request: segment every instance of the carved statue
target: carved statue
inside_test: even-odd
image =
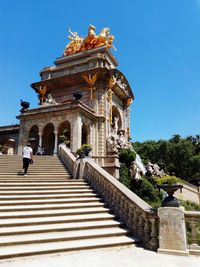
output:
[[[132,104],[133,100],[133,98],[128,98],[126,103],[126,107],[128,107]]]
[[[45,102],[46,98],[46,96],[45,96],[48,89],[46,85],[42,86],[42,85],[38,87],[40,88],[37,88],[37,92],[39,93],[40,105],[41,105]]]
[[[147,171],[139,155],[137,153],[136,156],[135,160],[131,163],[131,167],[130,172],[132,178],[138,180],[142,179],[142,175],[141,177],[142,173],[144,176],[146,172]]]
[[[95,85],[97,78],[97,73],[93,75],[94,76],[90,75],[86,76],[88,75],[82,75],[82,76],[85,80],[88,85],[89,85],[89,89],[91,94],[91,101],[93,98],[93,91],[96,90]]]
[[[120,146],[118,145],[116,137],[112,135],[111,135],[107,138],[106,142],[107,140],[107,150],[108,152],[112,152],[117,154],[119,150]]]
[[[108,88],[108,93],[109,109],[109,121],[111,125],[112,123],[112,100],[113,90],[112,90],[116,83],[117,79],[114,75],[111,75],[108,80],[107,84],[109,89]]]
[[[131,164],[130,173],[131,178],[136,180],[139,181],[137,180],[142,180],[141,174],[141,170],[140,169],[134,160]]]
[[[47,105],[53,105],[58,103],[54,100],[56,99],[53,99],[51,94],[48,94],[44,103],[42,104]]]
[[[118,153],[119,151],[119,149],[132,149],[132,147],[131,143],[127,141],[126,137],[124,136],[123,131],[119,131],[119,133],[118,135],[114,134],[112,134],[108,137],[106,141],[107,141],[107,152],[111,152]]]
[[[108,83],[108,87],[111,89],[115,86],[117,79],[114,75],[111,75],[109,78]]]
[[[154,164],[150,162],[148,162],[146,167],[147,169],[147,170],[151,176],[154,176],[161,177],[165,175],[166,175],[164,171],[160,169],[160,167],[156,163]]]
[[[117,135],[118,133],[118,124],[119,118],[118,117],[114,117],[114,134]]]
[[[77,32],[72,32],[69,27],[68,30],[71,35],[67,37],[72,41],[65,47],[64,52],[64,56],[66,56],[74,54],[80,51],[81,43],[82,45],[83,38],[79,37]]]
[[[109,35],[110,29],[106,27],[102,29],[99,35],[96,35],[95,30],[95,26],[91,25],[89,25],[88,31],[88,35],[84,38],[79,37],[77,32],[72,32],[68,27],[68,31],[69,31],[71,35],[67,37],[72,41],[65,47],[64,52],[64,56],[66,56],[92,49],[98,47],[103,46],[107,46],[105,47],[109,48],[113,47],[116,51],[116,49],[113,45],[114,37],[113,35]]]

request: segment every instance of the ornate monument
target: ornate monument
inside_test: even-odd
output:
[[[119,166],[117,154],[119,147],[128,148],[130,137],[130,105],[134,98],[132,91],[128,82],[124,75],[116,68],[118,64],[110,49],[113,45],[114,36],[109,34],[110,31],[108,27],[102,29],[98,36],[95,32],[96,28],[90,24],[86,38],[79,37],[78,32],[72,32],[69,28],[70,36],[69,35],[70,43],[65,47],[63,55],[55,60],[55,65],[43,68],[40,73],[41,80],[31,85],[37,94],[39,99],[39,108],[29,109],[19,115],[20,122],[19,141],[18,153],[20,154],[23,146],[31,139],[35,154],[38,146],[43,147],[46,154],[57,154],[57,150],[59,142],[59,137],[64,130],[67,129],[69,141],[69,146],[72,152],[76,152],[81,145],[86,143],[92,145],[92,157],[103,167],[112,174],[117,177],[117,170]],[[80,97],[76,98],[78,92]]]

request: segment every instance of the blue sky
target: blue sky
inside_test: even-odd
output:
[[[122,1],[106,0],[97,1],[39,0],[0,0],[0,91],[1,95],[0,106],[0,125],[7,125],[18,122],[15,116],[19,114],[20,106],[20,99],[29,101],[32,107],[36,107],[38,103],[37,95],[30,87],[31,83],[39,81],[39,71],[46,66],[53,65],[54,60],[62,55],[64,48],[68,42],[67,27],[71,27],[72,31],[76,31],[83,36],[87,35],[88,24],[96,25],[96,34],[104,27],[108,26],[115,37],[114,44],[118,51],[112,51],[119,63],[118,69],[124,73],[135,95],[135,100],[131,106],[131,131],[132,141],[138,141],[168,139],[174,134],[179,134],[184,137],[200,133],[200,0],[126,0]]]

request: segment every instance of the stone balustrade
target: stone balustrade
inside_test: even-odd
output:
[[[59,145],[59,155],[63,162],[69,170],[73,177],[74,178],[80,177],[86,180],[91,186],[104,200],[116,216],[123,222],[133,235],[138,237],[146,248],[153,250],[157,250],[159,246],[159,233],[158,229],[159,223],[159,219],[155,210],[135,194],[123,185],[115,178],[98,165],[92,158],[85,158],[80,161],[80,167],[75,157],[65,145]],[[187,230],[191,233],[191,237],[187,241],[190,254],[200,255],[200,246],[199,242],[200,230],[200,212],[196,211],[185,211],[185,219]]]
[[[70,149],[63,144],[61,144],[60,143],[59,148],[58,154],[64,164],[65,165],[72,176],[74,178],[76,178],[77,168],[78,170],[78,164],[76,160],[76,157],[71,153]]]
[[[185,214],[185,218],[187,230],[191,233],[191,237],[189,241],[188,240],[189,246],[189,250],[191,254],[199,254],[200,256],[200,212],[198,211],[186,211]]]
[[[132,233],[133,235],[138,237],[142,242],[144,246],[152,250],[156,250],[158,247],[158,218],[156,212],[145,202],[123,185],[119,181],[109,174],[98,165],[91,159],[84,159],[83,178],[88,181],[88,182],[95,191],[98,192],[107,204],[113,211]]]

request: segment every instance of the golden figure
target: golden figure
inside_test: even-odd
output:
[[[87,37],[83,39],[83,41],[81,45],[80,51],[91,50],[89,49],[95,48],[94,42],[95,44],[96,36],[95,31],[96,27],[90,24],[88,29],[88,33]]]
[[[95,85],[97,78],[97,73],[92,76],[91,74],[87,76],[88,75],[82,75],[82,76],[86,82],[89,86],[89,88],[91,95],[91,101],[93,98],[93,91],[96,90]]]
[[[78,52],[80,52],[80,48],[83,40],[83,38],[79,37],[77,32],[72,32],[69,27],[67,30],[68,30],[71,35],[67,37],[72,41],[65,47],[64,52],[64,56],[66,56],[74,54]]]
[[[112,123],[112,99],[113,93],[114,93],[112,89],[113,89],[116,83],[117,79],[114,75],[113,75],[112,74],[108,81],[108,93],[109,109],[109,121],[111,125]]]
[[[112,89],[115,85],[117,80],[117,78],[113,75],[109,78],[108,83],[108,87]]]
[[[48,89],[46,85],[42,86],[42,85],[38,87],[40,88],[37,88],[37,92],[39,93],[40,105],[42,105],[46,99],[46,96],[45,96]]]
[[[64,54],[64,56],[66,56],[92,49],[98,47],[103,46],[107,46],[105,47],[109,48],[113,47],[116,51],[116,49],[113,45],[114,37],[113,35],[109,35],[110,31],[111,30],[107,27],[103,28],[98,36],[95,32],[96,27],[92,25],[89,25],[88,31],[88,35],[84,38],[80,38],[77,33],[78,32],[72,32],[68,27],[68,31],[69,31],[71,35],[67,37],[72,41],[65,47]]]
[[[128,98],[126,103],[126,107],[128,107],[132,104],[133,100],[133,98]]]

